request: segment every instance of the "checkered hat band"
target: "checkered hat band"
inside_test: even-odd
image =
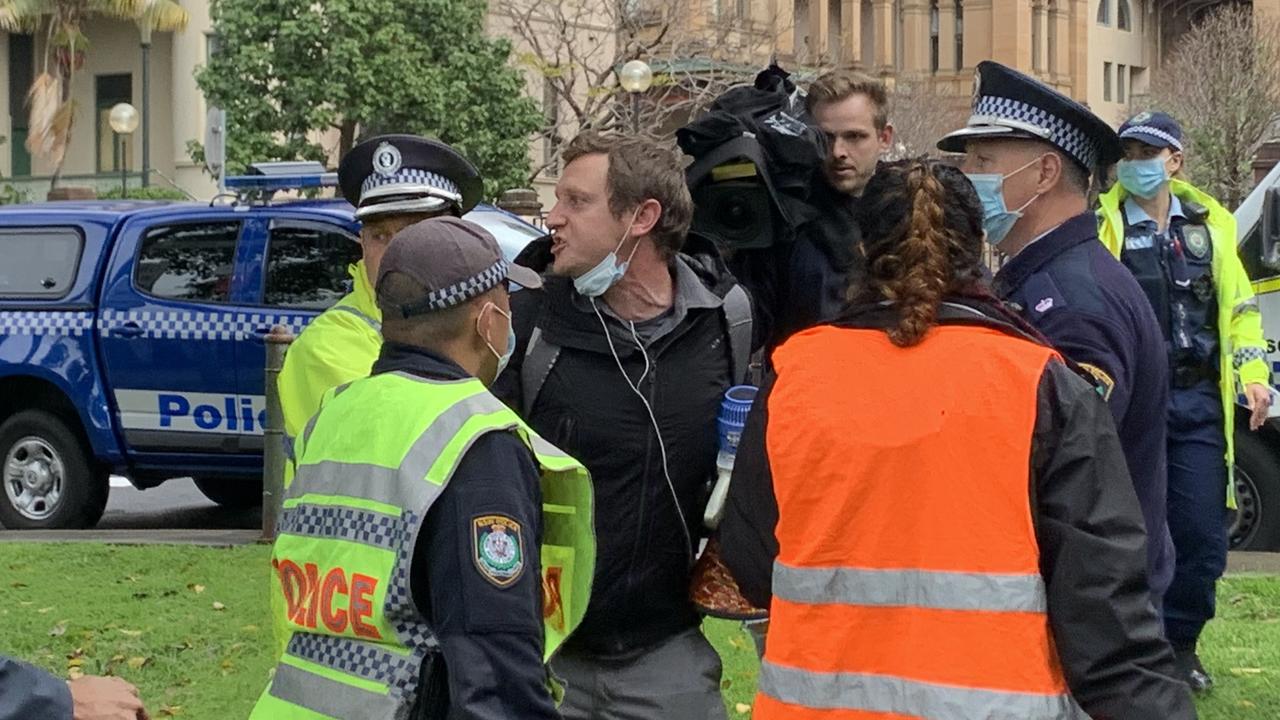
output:
[[[434,311],[443,310],[463,304],[495,287],[506,278],[510,264],[504,259],[500,259],[486,270],[462,282],[431,292],[421,301],[401,306],[402,313],[407,317],[426,311]]]
[[[457,184],[440,174],[415,168],[402,168],[390,176],[385,176],[375,173],[367,177],[362,184],[361,189],[362,200],[370,191],[391,186],[424,186],[432,188],[456,197],[460,197],[461,193]]]
[[[1060,148],[1086,167],[1091,169],[1096,163],[1099,152],[1098,144],[1090,139],[1084,131],[1063,119],[1044,110],[1015,99],[991,96],[983,96],[974,107],[973,114],[1006,119],[1043,128],[1049,132],[1048,140]]]
[[[1123,139],[1127,139],[1139,134],[1151,136],[1159,138],[1167,142],[1179,151],[1183,150],[1182,143],[1176,138],[1170,134],[1155,127],[1142,125],[1128,128],[1119,136]]]

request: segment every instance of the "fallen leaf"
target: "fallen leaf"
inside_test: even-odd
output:
[[[259,628],[255,625],[247,625],[242,627],[242,631],[247,632],[253,633],[254,632],[258,632]]]
[[[140,669],[146,665],[150,660],[150,658],[136,656],[128,659],[126,664],[132,669]]]
[[[124,635],[130,637],[140,637],[144,632],[137,630],[119,629],[119,632]]]
[[[735,706],[735,710],[738,714],[745,715],[749,713],[752,709],[751,705],[744,703],[737,703]]]
[[[175,717],[181,714],[182,710],[182,706],[171,706],[165,705],[160,708],[159,713],[160,715],[168,717]]]
[[[53,607],[46,607],[44,608],[38,609],[37,612],[41,614],[46,614],[54,609]]]
[[[24,589],[29,587],[27,583],[21,582],[14,582],[11,586],[16,589]]]
[[[1261,668],[1250,667],[1246,668],[1233,668],[1228,671],[1235,676],[1250,676],[1263,674],[1264,670]]]
[[[68,660],[67,665],[69,668],[74,667],[82,667],[84,660],[80,657],[73,657]]]
[[[1247,700],[1242,700],[1237,703],[1238,707],[1249,709],[1256,708],[1255,704]]]
[[[57,624],[49,630],[49,636],[58,637],[65,635],[67,628],[66,620]]]
[[[203,585],[191,583],[187,587],[191,590],[197,594],[204,592],[206,586]]]
[[[215,611],[222,611],[226,609],[226,606],[220,602],[216,601],[211,605]]]
[[[84,672],[78,667],[71,667],[68,671],[68,679],[75,680],[84,677]]]

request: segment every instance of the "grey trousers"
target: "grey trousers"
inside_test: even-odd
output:
[[[604,656],[565,652],[552,661],[552,670],[565,683],[565,698],[560,710],[564,720],[726,720],[727,716],[720,690],[722,663],[716,651],[696,627],[650,648],[618,656]]]

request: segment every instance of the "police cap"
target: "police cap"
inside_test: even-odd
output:
[[[1133,139],[1158,148],[1169,148],[1179,151],[1183,151],[1182,130],[1178,122],[1165,112],[1140,112],[1123,124],[1119,131],[1120,140]]]
[[[971,116],[966,126],[947,135],[938,142],[939,149],[950,152],[964,152],[966,142],[973,139],[1022,138],[1038,139],[1055,146],[1087,171],[1117,162],[1122,154],[1118,136],[1110,126],[1082,105],[1036,80],[996,62],[983,60],[977,67]]]
[[[392,273],[405,274],[427,291],[420,300],[400,305],[397,309],[404,318],[458,306],[480,296],[508,279],[528,288],[541,287],[541,277],[532,270],[506,261],[495,237],[476,223],[453,217],[443,216],[423,220],[403,228],[393,236],[380,263],[376,285],[381,290],[385,278]]]
[[[378,135],[358,144],[342,158],[338,170],[340,189],[346,200],[356,207],[356,219],[389,214],[430,213],[450,210],[459,216],[474,208],[482,196],[483,184],[478,171],[464,156],[443,142],[407,134]]]

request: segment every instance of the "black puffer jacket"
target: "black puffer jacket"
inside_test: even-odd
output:
[[[714,476],[717,441],[715,419],[724,391],[732,385],[731,356],[721,304],[735,282],[711,247],[707,252],[679,255],[673,263],[677,293],[673,311],[641,329],[649,361],[649,368],[628,327],[611,315],[604,303],[597,300],[600,318],[567,278],[547,276],[542,290],[515,292],[511,302],[518,344],[510,365],[494,386],[494,393],[522,414],[538,433],[585,464],[594,482],[598,552],[594,589],[583,624],[570,640],[570,646],[606,655],[646,647],[699,624],[699,618],[687,597],[692,557],[690,541],[696,549],[708,482]],[[541,328],[541,342],[551,342],[561,349],[531,408],[523,409],[522,366],[534,326]],[[545,241],[530,248],[517,262],[543,272],[549,257]],[[661,444],[645,407],[619,371],[618,362],[650,404],[661,432]],[[663,447],[674,495],[679,497],[679,514],[664,472]],[[612,355],[600,319],[607,325],[618,360]]]

